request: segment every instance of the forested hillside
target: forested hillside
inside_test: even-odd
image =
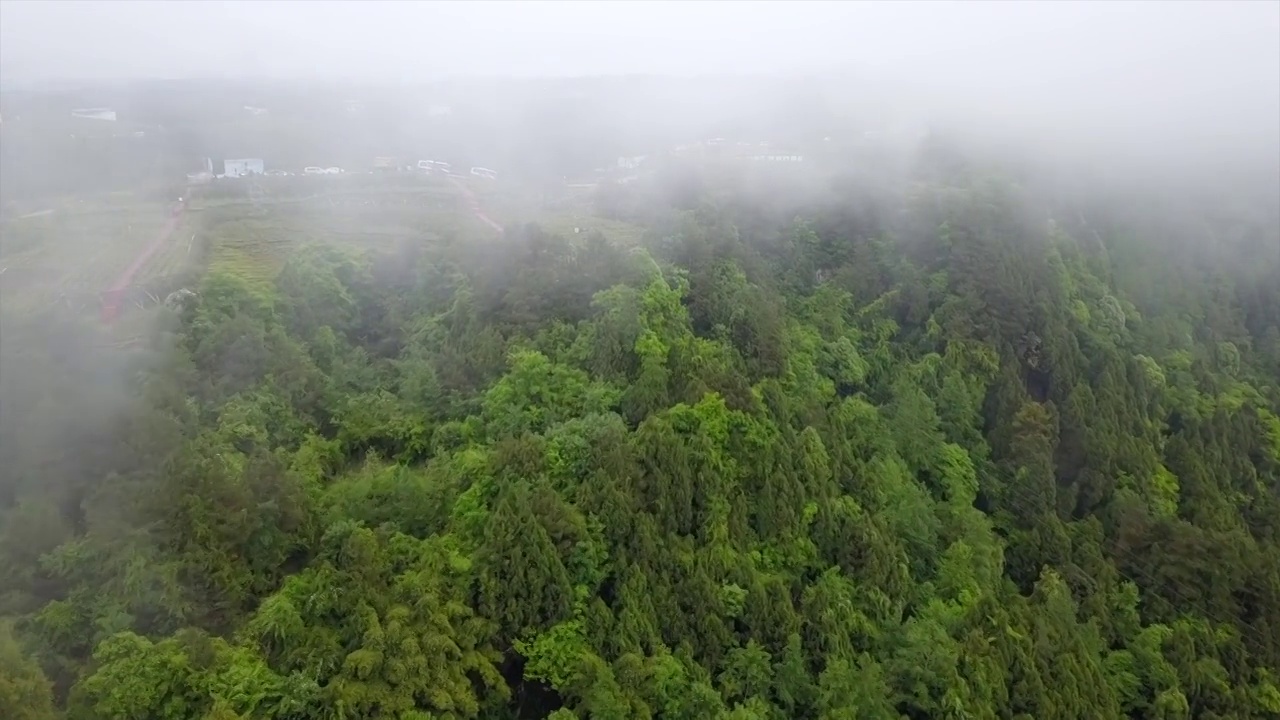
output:
[[[709,183],[636,197],[625,218],[649,228],[644,248],[623,248],[596,232],[560,238],[532,226],[512,227],[504,240],[459,236],[364,256],[327,248],[294,255],[269,288],[217,273],[153,336],[153,359],[131,375],[133,407],[91,443],[43,441],[40,456],[9,454],[0,540],[0,716],[5,718],[186,719],[887,719],[1273,718],[1280,715],[1280,228],[1273,208],[1187,195],[1165,202],[1054,191],[1003,176],[935,146],[906,180],[874,197],[839,181],[817,197],[725,192]],[[66,372],[87,372],[84,353],[55,347]],[[4,412],[55,413],[46,397]]]

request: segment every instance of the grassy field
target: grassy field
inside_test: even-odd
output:
[[[645,231],[643,227],[626,222],[604,218],[581,211],[564,211],[560,212],[541,214],[533,220],[547,232],[571,238],[576,235],[599,231],[610,242],[623,247],[635,247],[641,244]]]
[[[541,189],[511,187],[500,181],[496,182],[468,178],[466,182],[487,215],[503,225],[535,223],[548,232],[571,238],[576,235],[597,231],[613,242],[626,247],[638,245],[646,230],[638,225],[602,217],[594,212],[591,191],[552,186]]]
[[[229,272],[257,283],[270,282],[292,253],[308,244],[323,243],[358,249],[390,249],[404,243],[492,233],[477,220],[459,190],[444,178],[337,177],[263,178],[258,191],[250,192],[248,183],[224,182],[195,195],[178,229],[138,274],[123,306],[127,315],[181,287],[194,287],[204,272]],[[101,295],[152,241],[169,217],[169,200],[117,193],[58,201],[49,207],[23,207],[0,223],[0,304],[5,312],[25,315],[54,303],[87,314],[98,311]],[[589,203],[557,203],[539,208],[535,199],[504,191],[502,184],[466,179],[484,211],[501,224],[535,222],[547,230],[568,237],[598,231],[611,241],[628,247],[639,243],[644,233],[641,227],[592,215]]]
[[[231,273],[255,282],[270,282],[292,252],[308,244],[322,243],[361,249],[391,248],[402,242],[421,240],[453,233],[466,218],[460,210],[456,192],[443,186],[424,190],[399,191],[395,190],[366,191],[300,198],[288,201],[213,206],[191,214],[199,218],[208,271]]]
[[[65,202],[47,209],[7,219],[0,226],[0,304],[6,312],[24,313],[54,303],[63,303],[75,309],[96,310],[99,292],[108,289],[144,248],[152,242],[168,218],[168,202],[146,201],[124,195],[106,200],[99,198],[89,202]]]

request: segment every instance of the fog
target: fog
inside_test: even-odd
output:
[[[1184,96],[1226,85],[1232,91],[1263,87],[1276,77],[1277,5],[1265,2],[1087,3],[881,3],[491,2],[487,3],[315,2],[53,2],[5,0],[0,35],[6,83],[28,80],[212,77],[341,78],[380,82],[415,82],[462,76],[572,76],[626,74],[787,73],[859,68],[912,75],[971,90],[1038,94],[1047,85],[1060,85],[1067,94],[1111,95],[1129,84],[1181,83]]]
[[[1275,155],[1280,117],[1280,2],[987,3],[752,3],[612,2],[608,3],[54,2],[8,0],[0,5],[0,88],[9,90],[69,81],[204,78],[340,82],[407,92],[407,87],[446,80],[644,75],[693,78],[711,75],[823,78],[826,93],[848,103],[873,94],[912,108],[922,120],[979,126],[998,136],[1031,142],[1047,152],[1084,147],[1149,157],[1230,153],[1244,159]]]
[[[55,249],[5,276],[7,329],[38,337],[33,347],[7,342],[9,352],[37,352],[37,359],[9,360],[4,395],[36,404],[43,387],[78,393],[68,376],[29,377],[64,361],[79,383],[105,397],[128,363],[73,364],[99,343],[119,342],[119,334],[86,329],[83,316],[64,328],[39,318],[56,311],[86,314],[119,270],[81,268],[111,243],[145,245],[204,158],[258,157],[275,173],[336,165],[365,174],[374,157],[432,158],[498,170],[514,203],[504,221],[524,222],[522,213],[571,187],[594,184],[619,158],[670,155],[673,149],[718,137],[805,157],[804,171],[758,185],[720,176],[718,182],[771,199],[778,218],[813,203],[881,204],[901,189],[925,138],[945,138],[985,157],[1008,163],[1045,192],[1130,198],[1172,188],[1186,196],[1247,196],[1274,219],[1280,195],[1280,2],[953,3],[801,2],[414,3],[402,2],[61,2],[6,0],[0,4],[0,202],[5,218],[3,264],[56,236]],[[635,185],[667,198],[704,185],[684,168],[671,167]],[[157,272],[145,294],[152,300],[195,280],[198,261]],[[299,219],[320,233],[337,222],[359,227],[363,217],[333,208]],[[119,112],[118,124],[71,118],[72,109],[105,106]],[[620,217],[630,199],[606,190],[597,201]],[[840,176],[854,176],[862,198],[849,198]],[[47,290],[46,298],[17,310],[32,288]],[[110,261],[124,267],[130,249]]]
[[[888,366],[968,326],[1011,371],[1053,330],[1073,357],[1114,345],[1147,362],[1105,367],[1167,368],[1170,388],[1225,358],[1280,374],[1280,2],[191,2],[0,0],[0,579],[0,651],[7,617],[25,617],[74,586],[39,563],[44,554],[79,543],[156,574],[188,533],[174,497],[263,509],[226,456],[297,455],[292,472],[330,476],[374,457],[415,463],[471,434],[512,348],[574,339],[591,317],[654,304],[635,279],[672,268],[684,295],[661,294],[662,314],[700,316],[697,343],[638,340],[623,319],[563,351],[567,358],[613,344],[620,388],[641,368],[656,397],[667,398],[667,356],[725,373],[687,386],[735,392],[745,408],[766,377],[840,372],[840,397],[898,393],[865,385],[862,353],[875,334],[876,366]],[[822,302],[815,287],[848,295],[848,337],[822,339],[812,371],[785,367],[789,343],[820,345],[794,307]],[[110,619],[81,614],[102,633],[151,622],[152,610],[114,608]],[[53,676],[61,702],[77,676],[66,659]],[[196,620],[227,631],[230,603]],[[193,581],[182,597],[215,607],[207,587]]]

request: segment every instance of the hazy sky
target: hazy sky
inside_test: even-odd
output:
[[[927,112],[956,107],[992,127],[1035,128],[1052,139],[1068,129],[1075,138],[1108,137],[1127,146],[1173,142],[1235,149],[1248,153],[1280,146],[1280,0],[1139,2],[909,2],[832,1],[828,2],[489,2],[373,2],[301,1],[284,2],[0,0],[0,86],[50,79],[229,77],[346,79],[394,84],[461,76],[572,76],[634,73],[687,75],[851,71],[925,98]]]
[[[1253,72],[1245,81],[1280,77],[1280,2],[972,2],[483,2],[281,2],[0,0],[0,80],[215,76],[336,77],[400,81],[475,74],[502,75],[685,74],[892,66],[951,83],[988,82],[1022,85],[1136,73],[1165,80],[1185,66],[1238,75]]]

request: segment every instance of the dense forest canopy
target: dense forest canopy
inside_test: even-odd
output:
[[[1091,184],[1050,181],[935,138],[894,177],[840,176],[803,191],[725,181],[690,170],[601,195],[598,211],[648,228],[641,245],[627,248],[598,232],[562,236],[533,225],[511,226],[502,240],[470,230],[367,255],[320,247],[294,256],[267,287],[211,272],[188,303],[167,315],[110,391],[92,349],[56,316],[6,329],[0,503],[0,716],[12,718],[599,719],[1262,718],[1280,716],[1280,220],[1268,187],[1233,193],[1101,191]],[[26,384],[20,367],[59,372],[57,388]],[[70,393],[85,384],[128,398],[108,405]]]

